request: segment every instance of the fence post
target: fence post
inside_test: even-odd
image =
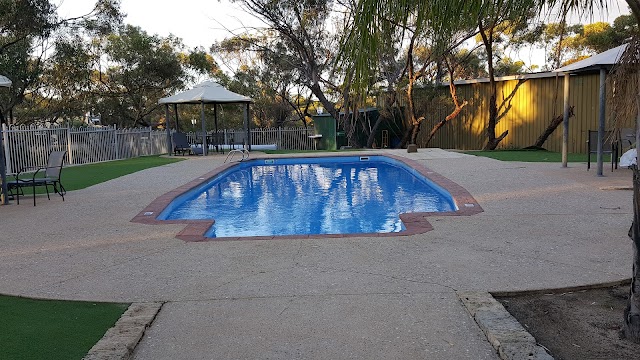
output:
[[[73,164],[73,160],[72,143],[71,127],[68,124],[67,129],[67,148],[68,164],[71,165]]]
[[[117,128],[115,124],[114,124],[113,128],[108,131],[111,131],[114,137],[115,141],[114,140],[115,152],[115,156],[116,160],[119,160],[120,159],[119,136]]]
[[[282,128],[280,127],[278,127],[278,139],[276,147],[276,149],[280,149],[282,144]]]

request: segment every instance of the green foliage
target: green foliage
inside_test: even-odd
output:
[[[329,112],[334,112],[335,104],[341,102],[342,93],[338,83],[345,73],[335,63],[335,52],[341,29],[337,27],[337,34],[330,34],[329,28],[339,22],[329,23],[334,1],[294,1],[238,0],[237,2],[247,11],[260,18],[267,24],[267,29],[250,34],[240,34],[214,44],[211,49],[226,59],[225,63],[234,63],[238,66],[232,78],[225,84],[229,89],[252,97],[254,101],[252,108],[253,119],[256,126],[281,126],[304,125],[308,122],[309,110],[312,106],[311,95],[315,96]]]
[[[522,74],[528,72],[528,70],[525,66],[524,62],[519,60],[515,61],[508,57],[504,56],[495,64],[495,76],[506,76],[511,75]]]
[[[70,301],[40,300],[7,296],[0,296],[0,313],[2,317],[0,324],[0,358],[7,359],[82,359],[90,349],[118,319],[127,308],[127,304],[102,303]]]
[[[57,25],[57,19],[54,6],[47,0],[0,0],[0,33],[0,54],[4,53],[8,48],[14,44],[28,39],[48,37]]]
[[[64,104],[63,98],[55,90],[65,88],[60,85],[82,86],[82,83],[49,83],[52,77],[46,73],[57,66],[56,57],[48,55],[52,52],[49,44],[62,44],[59,38],[71,33],[74,41],[82,38],[82,33],[99,33],[114,26],[122,18],[119,9],[119,0],[99,0],[93,10],[85,15],[69,19],[59,19],[56,14],[56,8],[47,0],[30,0],[10,1],[0,0],[0,7],[3,11],[0,15],[0,71],[12,78],[13,84],[8,97],[0,98],[0,110],[6,114],[11,110],[16,109],[13,113],[17,119],[16,123],[29,123],[42,116],[55,119],[63,110],[68,110],[68,104]],[[58,103],[63,102],[47,115],[44,108]],[[82,66],[85,62],[79,62],[77,66]],[[73,73],[77,74],[74,63]]]

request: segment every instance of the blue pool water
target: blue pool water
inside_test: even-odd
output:
[[[405,230],[398,214],[412,212],[436,212],[457,210],[455,203],[449,193],[400,161],[382,156],[364,157],[296,158],[264,160],[253,160],[240,163],[177,198],[157,217],[162,220],[177,219],[214,219],[215,223],[204,236],[210,237],[232,237],[311,234],[377,233],[398,232]]]

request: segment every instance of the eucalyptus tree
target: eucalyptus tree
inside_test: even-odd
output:
[[[211,48],[233,74],[226,84],[231,90],[250,96],[254,100],[254,104],[252,113],[257,124],[263,127],[277,127],[297,123],[306,126],[312,101],[310,94],[303,95],[302,92],[308,92],[301,78],[299,65],[291,61],[287,47],[278,36],[262,36],[255,34],[239,34],[215,43]]]
[[[495,79],[496,73],[494,52],[495,52],[495,44],[499,37],[499,33],[506,27],[516,27],[527,22],[532,16],[532,9],[534,9],[538,0],[524,0],[515,2],[511,2],[502,0],[489,0],[484,1],[477,18],[478,29],[487,57],[487,64],[490,90],[490,94],[488,106],[489,113],[486,131],[487,141],[484,147],[485,150],[494,150],[499,144],[508,134],[508,130],[497,136],[495,132],[499,116],[497,100],[497,85]]]
[[[13,85],[10,90],[0,101],[0,112],[13,114],[17,108],[18,122],[28,122],[41,113],[35,110],[43,103],[42,95],[46,68],[53,66],[53,58],[49,56],[55,43],[66,34],[84,32],[94,34],[108,32],[121,21],[122,15],[119,11],[119,0],[98,0],[89,12],[72,18],[58,18],[56,7],[48,0],[0,0],[0,67],[0,71],[12,79]],[[19,105],[25,101],[29,102],[23,106]]]
[[[24,41],[29,41],[35,37],[47,38],[56,27],[58,21],[56,13],[56,8],[51,4],[49,0],[0,0],[0,33],[0,54],[4,53],[9,47]]]
[[[288,62],[287,67],[280,67],[272,69],[278,71],[283,70],[292,74],[298,83],[309,91],[334,118],[342,122],[351,145],[355,145],[353,119],[345,115],[351,107],[353,100],[350,96],[350,79],[349,67],[340,67],[336,60],[336,55],[343,31],[351,26],[351,10],[337,11],[335,9],[351,6],[351,1],[342,2],[331,0],[285,0],[281,1],[261,0],[234,0],[247,11],[262,20],[267,26],[260,34],[265,37],[260,50],[277,54],[281,66]]]

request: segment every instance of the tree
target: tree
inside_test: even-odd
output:
[[[485,2],[480,0],[453,2],[446,0],[401,0],[390,2],[380,2],[376,0],[361,0],[353,28],[359,41],[359,46],[351,42],[350,46],[356,45],[355,49],[345,49],[345,55],[351,57],[356,65],[355,84],[359,87],[365,87],[367,78],[371,73],[371,62],[368,54],[377,52],[381,43],[378,39],[380,35],[379,24],[387,20],[403,23],[407,9],[423,8],[437,9],[438,16],[431,24],[438,31],[447,31],[457,25],[461,14],[474,18],[486,15]],[[640,342],[640,178],[640,171],[636,168],[634,172],[634,219],[630,234],[634,247],[632,280],[627,308],[624,313],[625,336],[633,341]],[[624,74],[627,83],[636,83],[625,94],[618,97],[622,103],[640,104],[640,64],[640,45],[628,47],[626,54],[627,63],[631,69]],[[558,6],[564,9],[572,9],[592,14],[595,7],[606,7],[606,0],[547,0],[545,1],[533,1],[526,5],[541,12],[544,6]],[[637,23],[640,23],[640,0],[626,0]],[[517,8],[523,2],[515,0],[505,0],[500,3],[510,9]],[[633,111],[640,125],[640,105]],[[634,81],[628,81],[631,74],[636,74]],[[426,21],[428,17],[426,14],[421,20]]]
[[[497,74],[495,64],[494,51],[495,53],[495,43],[499,40],[500,32],[509,27],[515,28],[522,24],[526,24],[526,20],[535,16],[531,9],[535,2],[523,1],[519,3],[512,3],[501,0],[486,0],[483,9],[479,14],[478,19],[478,28],[487,58],[487,62],[490,92],[488,108],[489,114],[486,130],[487,140],[483,150],[494,150],[499,144],[508,134],[508,129],[497,137],[495,131],[499,116],[497,101],[497,87],[495,79]]]
[[[36,37],[44,38],[48,37],[58,24],[55,8],[48,0],[0,0],[0,7],[3,11],[0,14],[0,54],[4,53],[8,48],[18,43],[28,41]]]
[[[298,83],[308,89],[334,118],[343,124],[350,145],[357,146],[352,124],[352,118],[346,115],[349,111],[341,112],[341,110],[350,108],[350,81],[344,81],[340,87],[341,80],[351,78],[347,67],[338,67],[335,51],[338,47],[338,40],[343,29],[347,28],[350,21],[348,17],[341,17],[337,20],[332,19],[334,1],[330,0],[319,1],[313,0],[294,1],[290,0],[281,1],[257,0],[236,0],[249,12],[263,20],[269,27],[262,33],[268,45],[260,47],[262,51],[278,53],[289,66],[288,71],[292,72]],[[334,34],[329,31],[330,26],[335,29]]]
[[[2,99],[0,111],[13,115],[15,108],[25,101],[29,102],[28,106],[22,106],[17,109],[19,123],[29,122],[42,113],[40,106],[45,102],[41,92],[45,92],[43,80],[47,68],[54,66],[54,58],[49,56],[52,50],[50,44],[56,43],[67,34],[84,32],[93,34],[104,33],[120,22],[122,16],[119,11],[119,0],[99,0],[89,13],[73,18],[59,19],[56,14],[56,8],[46,0],[30,0],[10,1],[0,0],[0,8],[9,10],[0,14],[0,69],[11,76],[13,83],[9,97]]]
[[[233,70],[233,76],[227,84],[230,89],[251,96],[254,101],[253,110],[254,121],[261,127],[278,127],[286,124],[299,122],[303,126],[307,126],[308,111],[312,103],[310,96],[302,94],[306,85],[301,81],[297,65],[291,62],[287,50],[279,38],[243,34],[234,36],[212,45],[212,52],[223,58],[227,67],[233,69],[232,64],[237,64],[237,69]]]

